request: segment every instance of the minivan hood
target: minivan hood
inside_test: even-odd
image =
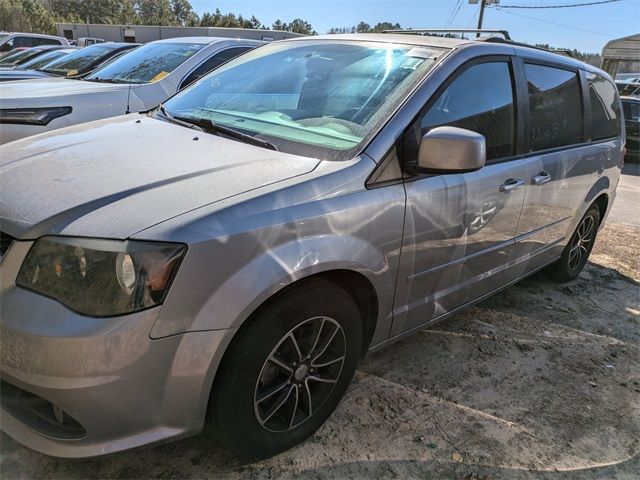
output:
[[[32,79],[8,83],[3,83],[0,87],[0,102],[4,108],[17,108],[25,104],[31,105],[35,103],[47,102],[47,107],[50,100],[62,97],[72,97],[80,95],[110,92],[126,92],[129,88],[128,84],[120,84],[93,82],[54,77],[49,77],[40,79]],[[136,89],[140,85],[132,85],[131,89]]]
[[[132,114],[79,125],[9,143],[0,147],[0,229],[11,236],[23,239],[33,239],[46,234],[57,234],[113,238],[126,238],[146,228],[196,208],[296,176],[311,172],[320,160],[269,150],[212,135],[139,114]]]

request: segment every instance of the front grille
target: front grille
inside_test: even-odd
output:
[[[0,381],[0,403],[3,408],[18,420],[30,428],[46,436],[67,440],[79,439],[86,435],[86,430],[77,421],[45,399],[19,388],[5,381]]]
[[[15,238],[3,232],[0,232],[0,259],[3,258],[9,248],[13,242],[14,242]]]

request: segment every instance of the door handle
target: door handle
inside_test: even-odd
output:
[[[525,184],[524,180],[510,178],[503,183],[499,188],[500,191],[504,193],[510,193],[524,186]]]
[[[551,181],[551,176],[548,172],[544,171],[541,171],[541,172],[531,178],[531,184],[534,185],[541,186]]]

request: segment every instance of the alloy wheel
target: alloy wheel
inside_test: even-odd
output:
[[[341,374],[346,354],[346,341],[343,329],[337,321],[329,317],[321,316],[308,319],[293,328],[277,343],[265,361],[259,374],[254,393],[254,411],[259,424],[267,430],[274,432],[285,432],[296,428],[308,420],[324,403],[331,393]]]
[[[593,217],[589,215],[584,218],[576,230],[573,241],[570,248],[569,255],[569,267],[574,270],[580,267],[583,261],[588,255],[594,239],[595,229],[595,221]]]

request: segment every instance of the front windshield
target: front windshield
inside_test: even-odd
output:
[[[5,66],[16,65],[22,62],[27,60],[38,52],[39,50],[30,49],[21,50],[10,54],[0,60],[0,66]]]
[[[138,48],[133,52],[120,58],[90,75],[87,80],[112,82],[117,83],[147,83],[160,80],[170,73],[196,53],[205,47],[205,44],[177,42],[173,43],[159,42],[161,43],[149,43]]]
[[[93,45],[95,46],[86,47],[51,62],[40,70],[44,72],[60,76],[73,76],[85,72],[89,69],[98,61],[114,49],[101,45]]]
[[[343,41],[296,41],[270,44],[238,57],[179,93],[164,104],[166,113],[182,120],[207,121],[238,130],[274,144],[279,150],[310,157],[337,160],[351,158],[360,146],[386,121],[391,113],[432,66],[442,50],[432,48],[382,43]]]
[[[42,67],[53,61],[66,55],[71,52],[63,50],[52,50],[33,59],[26,61],[19,66],[23,69],[37,69]]]

